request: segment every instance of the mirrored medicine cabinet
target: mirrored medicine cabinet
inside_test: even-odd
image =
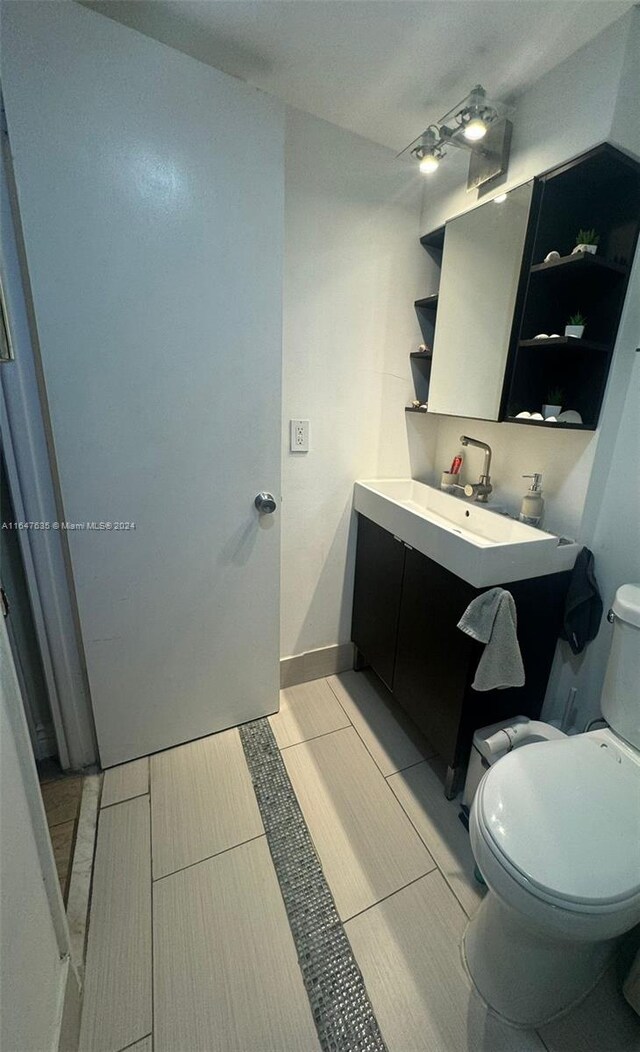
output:
[[[419,239],[440,270],[439,288],[414,304],[428,350],[411,354],[418,407],[409,410],[560,429],[596,429],[640,230],[640,163],[608,143],[604,144],[460,215]],[[561,395],[564,418],[543,419],[540,410],[552,393]],[[579,337],[570,327],[572,318],[581,313],[586,319]],[[585,231],[595,239],[595,246],[577,245]]]

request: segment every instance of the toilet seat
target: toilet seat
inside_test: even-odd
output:
[[[598,731],[512,751],[488,771],[481,783],[474,804],[478,830],[495,861],[531,896],[565,911],[595,914],[614,913],[640,907],[640,756],[609,731]]]

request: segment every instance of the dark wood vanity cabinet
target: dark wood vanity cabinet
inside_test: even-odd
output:
[[[441,757],[452,767],[467,757],[460,757],[459,731],[463,704],[469,682],[470,669],[476,666],[482,647],[456,627],[461,616],[478,591],[464,581],[414,549],[405,548],[405,573],[396,643],[396,658],[393,681],[393,693],[397,701],[420,728]]]
[[[361,571],[356,571],[353,606],[353,626],[357,628],[357,646],[360,652],[366,655],[381,680],[391,690],[393,686],[397,631],[405,557],[405,547],[403,542],[365,517],[359,516],[357,554],[356,559]]]
[[[474,587],[359,514],[352,633],[360,666],[370,665],[449,767],[448,787],[453,793],[457,777],[466,767],[474,729],[517,715],[539,717],[555,650],[570,574],[565,572],[503,585],[513,594],[518,614],[518,637],[527,679],[523,687],[477,693],[471,686],[484,647],[456,628],[467,605],[485,589]]]

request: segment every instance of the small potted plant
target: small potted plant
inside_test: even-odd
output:
[[[562,410],[563,393],[561,389],[557,388],[551,388],[548,393],[548,403],[542,405],[542,414],[545,419],[558,416]]]
[[[586,317],[579,311],[570,316],[568,324],[565,327],[565,336],[581,339],[583,335],[586,323]]]
[[[594,228],[586,230],[581,228],[576,235],[576,245],[571,254],[582,253],[586,253],[595,254],[600,239]]]

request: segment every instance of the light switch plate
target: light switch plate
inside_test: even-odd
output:
[[[309,452],[309,420],[296,420],[292,419],[290,422],[290,451],[296,453]]]

